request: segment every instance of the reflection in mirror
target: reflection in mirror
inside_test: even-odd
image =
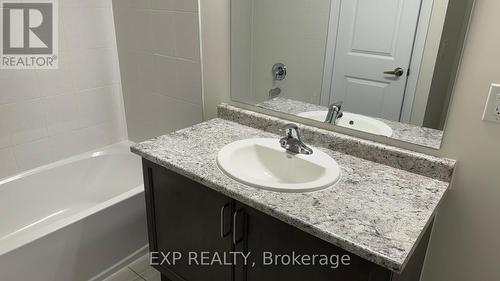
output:
[[[231,0],[231,95],[233,100],[301,117],[434,148],[440,147],[444,126],[474,0],[378,0]]]

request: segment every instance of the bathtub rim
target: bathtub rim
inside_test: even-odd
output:
[[[121,149],[135,145],[136,143],[128,140],[124,140],[116,143],[92,150],[53,162],[40,166],[12,175],[6,177],[0,178],[0,189],[2,189],[2,185],[21,178],[35,174],[61,166],[82,160],[99,156],[103,155],[107,155],[116,154],[122,152]],[[129,149],[128,152],[131,153]]]
[[[114,205],[144,192],[144,184],[141,184],[131,189],[96,205],[49,224],[33,230],[29,233],[16,236],[8,237],[3,241],[0,240],[0,256],[7,254],[35,241],[43,237],[66,227],[77,221],[81,220],[92,215],[109,208]],[[0,189],[3,184],[31,175],[67,164],[86,159],[103,155],[109,155],[123,152],[123,146],[129,146],[135,144],[130,141],[122,141],[117,143],[100,148],[64,159],[23,172],[0,180]]]

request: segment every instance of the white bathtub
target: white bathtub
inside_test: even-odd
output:
[[[140,158],[129,152],[130,142],[123,142],[105,148],[66,159],[5,179],[0,179],[0,281],[18,281],[34,280],[41,281],[60,281],[99,280],[105,277],[134,258],[146,252],[147,238],[145,207]]]

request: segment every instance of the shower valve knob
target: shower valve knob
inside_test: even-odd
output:
[[[275,65],[274,63],[272,70],[273,76],[275,81],[281,81],[285,79],[287,74],[287,70],[286,66],[282,63],[276,63]]]

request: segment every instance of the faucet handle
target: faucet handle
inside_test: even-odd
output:
[[[294,123],[290,123],[286,125],[280,130],[285,131],[286,136],[280,139],[280,143],[281,147],[292,153],[298,153],[302,154],[309,155],[313,154],[313,150],[302,142],[300,135],[298,126]]]
[[[330,109],[337,108],[340,110],[342,109],[343,105],[343,101],[337,101],[339,102],[332,103],[329,107]]]
[[[298,126],[294,123],[291,123],[287,124],[281,128],[281,131],[284,131],[287,137],[290,138],[295,138],[300,140],[300,135]]]
[[[285,125],[279,130],[284,131],[289,129],[293,129],[298,130],[298,125],[294,123],[289,123]]]
[[[324,122],[334,124],[336,124],[337,120],[338,119],[343,117],[343,112],[342,108],[343,106],[343,102],[341,101],[333,103],[329,106],[329,109],[326,117]]]

